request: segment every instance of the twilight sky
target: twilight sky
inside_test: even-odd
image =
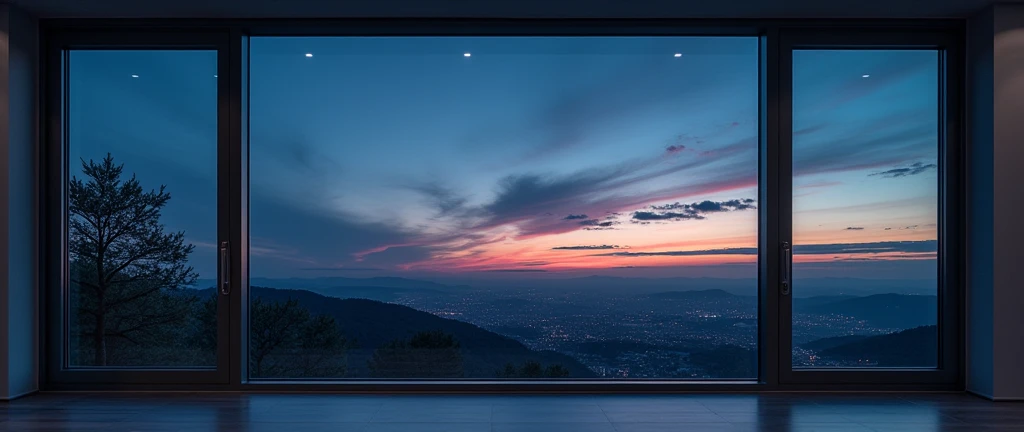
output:
[[[382,276],[554,277],[572,275],[756,277],[758,86],[757,38],[436,38],[252,38],[250,54],[250,272],[255,277]],[[794,53],[794,212],[797,276],[934,278],[937,194],[937,52],[808,51]],[[208,52],[89,52],[70,55],[70,160],[100,158],[108,151],[148,188],[166,184],[173,197],[162,219],[170,230],[183,230],[196,249],[192,262],[203,278],[215,275],[216,171],[216,55]]]

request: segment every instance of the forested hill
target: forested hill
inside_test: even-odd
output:
[[[375,349],[393,340],[407,340],[417,333],[428,331],[440,331],[452,335],[460,345],[464,363],[465,376],[473,378],[492,378],[509,363],[520,365],[528,361],[535,361],[545,366],[560,365],[569,371],[569,378],[594,378],[594,373],[570,356],[551,351],[534,351],[517,341],[464,322],[448,319],[400,305],[362,299],[342,299],[324,296],[305,290],[288,290],[259,287],[251,287],[250,297],[281,302],[293,299],[312,313],[333,316],[346,337],[356,345],[348,350],[348,376],[359,377],[369,376],[367,362],[372,356]]]

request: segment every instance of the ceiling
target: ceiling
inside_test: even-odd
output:
[[[967,17],[994,1],[989,0],[683,0],[6,0],[42,18],[321,18],[366,17],[553,18],[809,18],[815,17],[850,18],[938,18]]]

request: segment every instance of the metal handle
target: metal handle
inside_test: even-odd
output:
[[[222,295],[229,295],[231,291],[230,280],[230,253],[229,242],[223,241],[220,246],[220,291]]]
[[[781,246],[783,258],[781,285],[781,295],[786,296],[790,294],[791,290],[792,253],[792,248],[789,242],[783,242]]]

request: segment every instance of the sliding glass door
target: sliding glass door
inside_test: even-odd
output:
[[[941,247],[956,236],[947,221],[958,216],[957,206],[949,207],[948,182],[955,168],[956,135],[947,134],[947,123],[956,121],[946,110],[951,98],[950,51],[941,38],[907,38],[874,44],[878,37],[842,41],[843,37],[796,33],[787,40],[783,81],[791,85],[783,113],[788,120],[785,166],[788,178],[787,235],[782,244],[784,332],[781,336],[784,377],[793,382],[846,380],[859,383],[880,382],[896,383],[924,377],[940,381],[955,368],[956,328],[942,325],[958,304],[956,291],[945,276],[955,267],[955,252]]]
[[[50,240],[63,244],[61,255],[49,255],[60,264],[60,272],[51,272],[50,312],[51,349],[61,360],[51,363],[50,373],[68,382],[227,383],[227,287],[221,279],[228,256],[223,234],[226,230],[221,207],[225,191],[222,178],[221,53],[215,40],[198,40],[193,44],[172,43],[112,43],[104,37],[82,36],[52,51],[62,66],[50,75],[63,83],[60,98],[50,99],[61,107],[63,121],[50,137],[55,153],[50,165],[62,175],[49,177],[50,204],[61,228]]]

